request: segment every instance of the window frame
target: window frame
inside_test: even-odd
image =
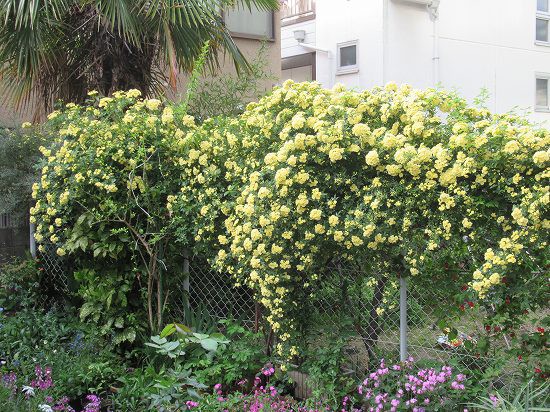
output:
[[[352,40],[344,42],[340,43],[337,43],[336,48],[336,65],[337,63],[336,71],[336,75],[342,75],[355,73],[359,72],[359,40]],[[341,49],[350,46],[355,46],[356,58],[356,64],[354,65],[341,66]]]
[[[271,13],[270,19],[271,29],[271,37],[259,35],[248,34],[246,33],[236,32],[229,29],[226,24],[226,11],[222,9],[221,16],[222,14],[222,19],[232,38],[242,38],[247,39],[264,41],[271,42],[275,42],[277,34],[276,33],[276,19],[274,10],[260,10]]]
[[[542,11],[538,9],[538,1],[536,5],[535,30],[535,44],[538,45],[550,47],[550,9],[548,12]],[[537,20],[545,20],[547,24],[547,32],[548,36],[546,41],[542,40],[538,40],[536,34],[537,36],[536,29],[536,24]]]
[[[550,73],[535,72],[534,92],[535,96],[534,97],[535,102],[534,103],[535,112],[550,113]],[[538,105],[537,98],[537,80],[542,80],[542,79],[547,81],[547,106],[542,106]]]

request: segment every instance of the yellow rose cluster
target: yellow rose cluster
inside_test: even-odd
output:
[[[178,190],[181,151],[189,131],[196,127],[190,116],[180,115],[177,119],[172,106],[164,107],[158,99],[142,99],[140,90],[130,90],[126,92],[115,92],[112,97],[96,98],[97,92],[89,92],[90,99],[86,105],[67,104],[65,108],[51,113],[45,127],[46,131],[57,136],[51,148],[41,148],[44,159],[40,181],[33,186],[33,197],[37,200],[31,211],[31,221],[36,223],[36,237],[42,252],[46,242],[56,245],[59,256],[78,251],[93,253],[93,258],[106,257],[114,258],[131,253],[123,244],[133,239],[130,227],[139,228],[143,241],[150,235],[148,231],[159,230],[170,205],[170,196]]]
[[[362,92],[351,91],[339,86],[327,91],[315,83],[294,83],[289,81],[259,102],[250,104],[232,131],[223,131],[214,144],[224,159],[222,166],[212,148],[196,149],[208,157],[209,165],[201,168],[195,163],[188,165],[196,176],[206,178],[205,182],[186,182],[182,192],[208,206],[209,223],[196,229],[198,239],[208,232],[221,234],[209,249],[219,248],[215,261],[218,269],[257,291],[261,302],[269,311],[268,319],[279,334],[280,352],[291,346],[301,308],[314,291],[317,280],[327,275],[325,268],[333,257],[370,262],[364,274],[430,276],[431,267],[452,248],[458,250],[454,264],[475,261],[477,266],[472,272],[471,286],[482,299],[495,287],[504,286],[503,279],[525,270],[527,256],[538,256],[547,249],[548,213],[548,158],[550,139],[548,131],[534,128],[515,115],[497,115],[472,107],[452,93],[435,90],[418,91],[406,86],[391,85]],[[220,188],[233,191],[230,197],[220,196]],[[207,190],[216,190],[217,195],[209,197]]]
[[[54,152],[43,151],[48,160],[35,191],[37,203],[33,212],[41,239],[53,237],[62,247],[61,253],[70,252],[79,241],[64,245],[67,209],[82,207],[75,201],[91,193],[86,208],[108,208],[112,206],[97,192],[113,197],[146,192],[145,176],[160,171],[168,182],[161,200],[169,217],[168,231],[175,233],[181,244],[207,256],[221,274],[255,290],[259,301],[268,310],[267,318],[278,335],[279,353],[295,353],[298,322],[305,302],[311,299],[320,280],[330,275],[326,268],[334,258],[365,263],[365,277],[428,276],[442,264],[469,268],[471,288],[483,299],[514,282],[525,283],[548,251],[550,152],[550,132],[535,128],[514,114],[499,115],[471,106],[451,92],[436,89],[418,90],[393,84],[360,92],[337,86],[328,91],[316,83],[286,83],[256,103],[250,103],[240,117],[210,119],[196,126],[193,119],[155,100],[138,100],[130,92],[99,101],[98,107],[69,108],[64,115],[51,115],[51,122],[60,122],[60,141]],[[101,114],[124,99],[134,101],[117,126],[101,127]],[[154,156],[155,150],[140,141],[154,131],[161,134],[160,144],[175,149],[155,163],[143,161]],[[93,163],[74,163],[75,153],[87,145],[94,147]],[[88,114],[75,124],[70,117],[78,111]]]

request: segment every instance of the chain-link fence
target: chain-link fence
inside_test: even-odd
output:
[[[345,352],[350,359],[346,370],[360,377],[377,366],[381,358],[399,360],[402,339],[400,320],[400,297],[401,289],[399,280],[389,276],[365,276],[365,271],[356,263],[333,261],[327,266],[325,274],[318,283],[312,298],[304,304],[304,310],[307,314],[310,336],[304,336],[304,341],[315,340],[312,344],[331,346],[332,335],[323,340],[323,330],[337,331],[348,338]],[[425,279],[412,277],[407,280],[407,307],[406,326],[407,355],[424,364],[444,362],[469,375],[480,376],[489,370],[493,371],[497,369],[497,358],[500,363],[506,350],[510,343],[501,335],[490,338],[485,329],[486,318],[490,315],[484,307],[471,307],[464,301],[465,308],[456,316],[451,316],[450,305],[454,305],[453,296],[460,291],[460,283],[448,282],[444,287],[436,284],[427,284]],[[181,297],[188,296],[188,300],[181,299],[175,309],[188,305],[192,308],[202,307],[215,318],[236,317],[250,322],[257,320],[259,307],[255,302],[253,292],[246,288],[235,288],[229,275],[219,273],[211,269],[207,262],[198,258],[191,258],[189,266],[189,281],[188,292],[182,287],[178,290]],[[490,384],[502,391],[512,390],[519,381],[518,372],[512,363],[498,365],[498,371]],[[494,350],[491,355],[476,353],[476,339],[489,337]],[[448,326],[448,334],[441,330],[443,320]]]
[[[219,273],[213,270],[205,259],[194,256],[189,259],[188,263],[183,264],[188,267],[188,279],[184,274],[181,279],[173,288],[168,311],[168,318],[175,320],[181,320],[187,307],[193,310],[204,310],[210,316],[217,319],[222,319],[230,317],[249,323],[254,322],[257,310],[252,291],[244,287],[233,287],[233,281],[229,274]]]
[[[485,307],[471,307],[465,301],[463,310],[456,316],[450,317],[450,305],[456,305],[452,297],[460,291],[460,283],[450,282],[443,285],[426,283],[426,277],[412,277],[407,280],[406,317],[406,334],[402,333],[400,298],[401,288],[399,279],[391,276],[367,275],[360,264],[335,260],[328,264],[324,274],[317,283],[311,299],[304,303],[303,309],[311,326],[304,337],[304,343],[330,347],[332,336],[323,337],[323,331],[338,332],[348,340],[345,351],[349,359],[346,371],[360,377],[377,366],[380,359],[400,360],[400,345],[406,335],[407,353],[417,361],[427,365],[437,362],[444,362],[471,376],[480,376],[489,370],[498,370],[494,375],[491,384],[502,392],[512,390],[519,381],[514,362],[496,365],[496,360],[507,359],[503,355],[510,345],[504,336],[496,334],[492,339],[485,329],[486,318],[490,315]],[[251,325],[258,324],[261,310],[251,290],[244,287],[235,288],[230,275],[214,271],[205,259],[193,256],[185,263],[187,275],[180,276],[172,286],[165,320],[182,321],[186,310],[200,310],[217,319],[233,317]],[[71,268],[67,261],[56,255],[53,248],[46,246],[44,252],[39,254],[39,260],[49,287],[54,293],[67,294],[71,286]],[[491,355],[475,353],[476,340],[489,338],[494,351]],[[447,322],[449,333],[442,332],[442,321]],[[456,330],[456,336],[452,335],[451,330]]]
[[[70,260],[57,255],[55,246],[45,242],[37,253],[36,257],[39,269],[42,273],[41,278],[41,286],[44,292],[43,296],[61,301],[70,295],[71,287],[71,283],[73,268]]]

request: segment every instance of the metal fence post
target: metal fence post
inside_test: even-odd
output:
[[[407,283],[406,278],[400,276],[400,298],[399,305],[400,321],[399,325],[400,331],[400,361],[404,363],[408,356],[407,339]]]
[[[186,297],[186,304],[188,308],[190,305],[189,299],[190,297],[190,276],[189,255],[189,251],[188,249],[184,249],[183,254],[183,271],[184,275],[183,288],[187,296]]]
[[[37,255],[36,250],[36,241],[34,236],[35,230],[35,225],[34,223],[30,223],[29,228],[29,247],[31,255],[35,259]]]

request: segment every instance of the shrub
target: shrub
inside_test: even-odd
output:
[[[311,300],[321,280],[330,275],[325,269],[334,258],[365,263],[359,278],[377,278],[381,290],[398,278],[408,276],[426,279],[422,284],[438,287],[457,282],[465,283],[469,299],[485,302],[502,332],[518,326],[524,313],[546,305],[544,267],[548,249],[548,175],[550,132],[534,128],[514,114],[497,115],[471,106],[452,93],[431,89],[423,91],[393,84],[358,93],[339,86],[327,91],[318,84],[287,82],[256,103],[249,104],[241,117],[208,119],[200,127],[173,107],[162,107],[158,100],[139,100],[135,91],[121,92],[83,107],[72,105],[50,116],[50,126],[61,134],[52,151],[44,151],[48,161],[36,190],[37,204],[32,213],[38,221],[38,236],[58,244],[58,254],[69,252],[89,263],[100,258],[104,266],[122,262],[136,265],[136,279],[146,279],[148,321],[151,329],[160,330],[169,276],[177,272],[179,252],[183,246],[205,254],[216,268],[233,276],[235,284],[253,288],[278,339],[277,352],[291,358],[299,353],[301,325],[308,320],[302,304]],[[377,337],[373,330],[359,329],[370,353]],[[380,311],[371,311],[368,324],[377,323]],[[479,340],[480,346],[487,350],[487,340]]]
[[[35,207],[31,208],[32,220],[37,220],[36,237],[39,242],[50,242],[56,245],[58,255],[72,254],[79,267],[91,270],[112,267],[122,269],[133,266],[135,270],[130,272],[136,281],[144,284],[148,325],[153,331],[161,328],[166,295],[168,291],[165,278],[175,275],[181,266],[176,262],[181,250],[172,243],[172,233],[166,230],[170,219],[169,198],[178,191],[180,148],[185,141],[187,131],[196,127],[192,118],[182,115],[169,106],[164,107],[158,99],[139,100],[140,91],[130,90],[99,99],[93,93],[85,106],[69,104],[62,110],[51,113],[45,129],[58,134],[51,149],[41,148],[45,158],[40,182],[34,186]],[[126,331],[125,338],[132,341],[136,332]],[[85,301],[91,295],[84,293]]]
[[[194,368],[198,380],[211,387],[218,383],[222,384],[226,387],[235,387],[240,380],[245,379],[252,379],[257,372],[268,362],[269,358],[263,350],[265,345],[263,333],[255,333],[233,320],[222,320],[221,325],[229,342],[226,346],[221,348],[214,359],[199,363],[190,366]]]
[[[97,394],[105,391],[125,370],[124,362],[115,354],[112,344],[100,337],[89,326],[80,324],[77,318],[69,313],[53,310],[46,313],[33,309],[26,309],[15,314],[1,317],[0,336],[0,355],[4,361],[2,369],[3,373],[12,372],[17,375],[20,382],[29,382],[34,379],[36,364],[52,370],[52,378],[56,383],[48,392],[57,399],[66,396],[77,400],[93,389]]]
[[[75,402],[74,399],[71,406],[71,399],[66,396],[57,397],[54,391],[55,383],[52,377],[52,370],[49,366],[44,368],[37,364],[34,371],[35,375],[31,381],[22,380],[13,372],[4,375],[0,373],[0,401],[5,409],[13,412],[34,410],[32,411],[51,412],[56,411],[75,412],[74,403],[83,403],[84,408],[81,412],[100,412],[101,404],[101,398],[96,395],[90,394]]]
[[[41,278],[41,273],[38,269],[35,259],[16,259],[10,262],[0,265],[0,306],[5,311],[15,311],[24,308],[31,308],[37,306],[42,299],[40,288]]]
[[[409,410],[417,412],[458,410],[459,403],[463,398],[461,394],[467,383],[465,374],[453,374],[452,367],[444,366],[439,369],[431,368],[422,369],[416,368],[411,358],[403,364],[387,365],[381,360],[379,368],[370,374],[359,386],[358,391],[362,398],[362,402],[366,408],[374,408],[374,410],[385,410],[396,411]]]
[[[49,138],[38,130],[29,127],[25,124],[25,128],[15,129],[0,128],[0,182],[0,213],[9,213],[16,218],[26,217],[31,201],[32,184],[36,181],[39,174],[38,166],[40,162],[41,155],[39,149],[43,145],[48,145]]]

